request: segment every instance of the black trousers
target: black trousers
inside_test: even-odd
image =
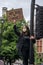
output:
[[[31,55],[30,54],[30,50],[27,48],[22,49],[22,53],[23,59],[23,65],[28,65],[28,58],[30,60],[29,63],[30,64],[34,64],[35,59],[34,58],[34,48],[32,43],[32,45],[31,48],[32,46],[31,51]],[[29,57],[31,56],[31,58]]]
[[[24,57],[23,60],[23,65],[28,65],[28,57]]]
[[[23,65],[28,65],[29,53],[29,49],[28,48],[24,48],[22,51],[23,63]]]

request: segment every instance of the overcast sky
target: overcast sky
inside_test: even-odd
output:
[[[0,0],[0,16],[2,16],[2,7],[7,7],[8,9],[15,8],[13,9],[18,8],[22,8],[23,9],[23,13],[26,20],[30,20],[30,10],[31,0]],[[36,3],[43,6],[43,0],[36,0]]]

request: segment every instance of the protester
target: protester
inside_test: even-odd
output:
[[[24,25],[21,32],[19,30],[18,32],[18,27],[16,25],[16,21],[14,19],[14,31],[19,37],[17,44],[17,48],[18,50],[19,56],[21,56],[23,60],[23,65],[28,65],[29,54],[30,50],[30,39],[32,39],[33,43],[35,43],[34,38],[34,36],[31,36],[30,38],[30,31],[28,26],[26,25]]]

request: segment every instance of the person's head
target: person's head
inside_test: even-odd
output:
[[[25,25],[22,27],[22,31],[25,32],[27,31],[27,27]]]
[[[30,31],[28,26],[26,25],[25,24],[22,28],[22,33],[23,33],[30,36]]]

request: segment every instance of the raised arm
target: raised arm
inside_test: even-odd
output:
[[[20,33],[17,26],[16,25],[16,20],[14,20],[14,28],[13,26],[14,30],[14,33],[15,31],[16,35],[20,36]]]
[[[15,24],[13,28],[14,28],[14,30],[15,34],[16,32],[16,35],[20,36],[20,33],[17,26]]]

